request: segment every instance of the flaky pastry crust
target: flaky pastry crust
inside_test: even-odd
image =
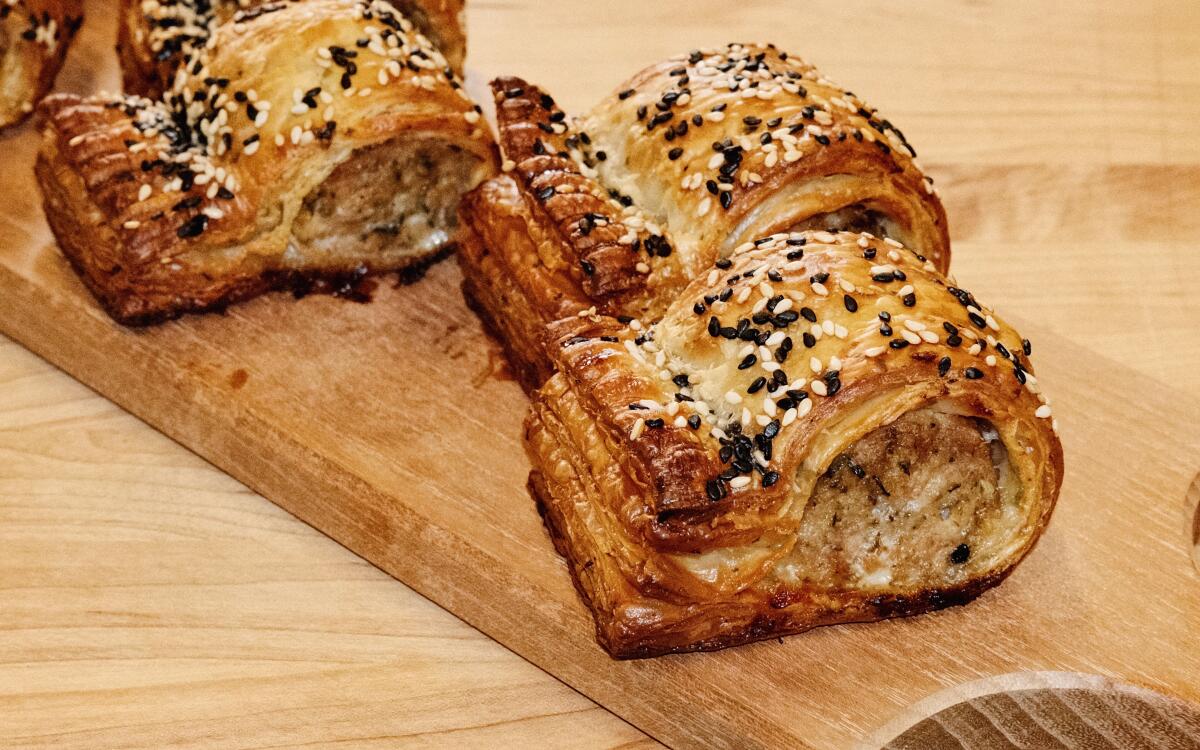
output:
[[[870,234],[809,232],[772,235],[742,246],[695,278],[652,325],[584,311],[548,327],[556,373],[536,392],[526,426],[526,443],[533,466],[529,485],[596,621],[599,642],[620,658],[724,647],[828,624],[913,614],[967,601],[1004,578],[1032,546],[1049,519],[1062,479],[1062,453],[1051,412],[1028,360],[1031,345],[966,291],[955,287],[922,255]]]
[[[207,44],[217,26],[231,20],[239,11],[252,13],[260,7],[279,5],[279,0],[120,0],[117,49],[125,92],[157,98],[170,89],[179,66]],[[463,0],[394,0],[391,4],[415,25],[416,30],[438,48],[456,73],[461,75],[466,46],[463,18]],[[285,0],[289,2],[302,2],[306,0]]]
[[[749,237],[802,228],[866,230],[902,241],[946,271],[950,255],[945,213],[929,178],[916,166],[914,150],[896,127],[853,95],[831,84],[812,66],[770,45],[734,45],[722,49],[698,51],[654,65],[631,78],[577,122],[572,122],[547,93],[518,78],[502,78],[492,82],[506,173],[464,201],[462,215],[477,237],[461,258],[474,303],[491,321],[518,315],[545,325],[561,315],[564,299],[582,310],[594,305],[606,314],[655,318],[695,275]],[[505,338],[504,344],[532,386],[549,376],[549,360],[532,339]],[[492,323],[501,333],[520,324]],[[545,288],[561,291],[546,305]]]
[[[42,106],[46,132],[36,168],[48,219],[64,252],[111,315],[124,324],[151,324],[183,313],[212,310],[271,288],[291,285],[299,277],[336,277],[403,268],[436,255],[455,241],[454,211],[459,195],[494,172],[495,147],[478,111],[443,58],[390,3],[379,0],[308,0],[259,5],[216,27],[212,41],[192,58],[164,99],[56,96]]]
[[[0,0],[0,129],[19,124],[33,112],[37,102],[49,92],[66,56],[70,43],[83,21],[82,0]]]

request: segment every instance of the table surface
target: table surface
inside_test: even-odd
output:
[[[301,523],[18,346],[0,337],[0,746],[94,747],[362,745],[650,747],[651,739]],[[831,7],[786,2],[676,2],[475,0],[468,11],[473,74],[516,73],[545,85],[569,109],[579,110],[644,64],[692,47],[765,37],[809,59],[871,102],[905,130],[948,200],[958,280],[1015,317],[1039,320],[1116,360],[1195,395],[1200,393],[1200,295],[1188,291],[1200,268],[1195,245],[1200,215],[1200,3],[1075,0],[1054,3],[848,2]],[[996,185],[987,206],[955,198],[955,186],[969,179]]]

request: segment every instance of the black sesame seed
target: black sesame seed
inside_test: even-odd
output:
[[[980,379],[984,377],[984,373],[978,369],[973,367],[969,367],[964,370],[964,375],[967,379],[972,380]]]
[[[904,339],[894,339],[889,342],[890,347],[897,350],[905,348],[909,346],[909,342]]]
[[[960,544],[950,553],[949,558],[951,562],[956,565],[960,565],[966,563],[970,556],[970,549],[968,545],[964,544]]]
[[[697,302],[693,307],[694,313],[698,315],[703,314],[706,310],[706,305],[702,302]]]
[[[689,427],[694,430],[699,429],[701,422],[699,415],[693,414],[687,420]]]
[[[761,377],[756,378],[747,389],[747,394],[753,394],[758,392],[765,386],[767,382],[765,377],[759,376]]]
[[[709,320],[707,329],[710,336],[717,337],[720,333],[721,326],[717,317],[713,316]]]
[[[762,477],[761,483],[764,488],[770,487],[777,483],[780,477],[779,472],[773,470],[765,473]]]
[[[814,324],[817,321],[817,317],[815,313],[811,308],[804,306],[799,311],[801,316],[806,320]]]
[[[850,294],[845,294],[843,299],[846,309],[852,313],[857,312],[858,308],[858,303]]]
[[[1022,339],[1022,350],[1026,356],[1030,356],[1032,351],[1032,346],[1031,342],[1027,339]]]
[[[673,161],[678,159],[683,153],[683,149],[680,147],[676,147],[671,149],[668,153],[668,158]]]
[[[718,478],[707,480],[705,487],[707,497],[712,501],[718,501],[725,497],[726,491],[724,481]]]
[[[661,418],[654,418],[645,420],[645,425],[649,428],[656,429],[660,429],[664,427],[664,420]]]
[[[938,367],[938,372],[939,376],[945,376],[951,365],[951,360],[949,356],[944,356],[939,360]]]
[[[954,347],[959,347],[962,343],[962,337],[956,334],[953,334],[947,338],[946,342],[949,346]]]
[[[580,263],[581,268],[586,275],[591,276],[595,273],[595,266],[590,262],[586,260],[581,260]]]
[[[752,353],[745,356],[738,366],[738,370],[743,370],[748,369],[758,362],[755,354]]]
[[[914,293],[910,293],[902,297],[902,302],[904,306],[909,307],[915,306],[916,302],[916,297]]]
[[[177,236],[183,239],[192,238],[198,236],[203,233],[207,226],[209,218],[206,214],[197,214],[182,225],[177,231]]]

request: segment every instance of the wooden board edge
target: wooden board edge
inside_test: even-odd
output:
[[[225,396],[223,390],[193,385],[176,374],[172,365],[144,349],[145,387],[137,399],[130,398],[107,373],[110,352],[129,346],[120,340],[123,334],[99,309],[48,297],[18,274],[0,263],[0,331],[307,524],[523,658],[664,744],[675,747],[812,747],[796,735],[779,730],[778,725],[722,692],[705,693],[713,702],[703,711],[680,717],[636,697],[686,686],[672,686],[653,662],[614,662],[595,643],[590,617],[570,628],[553,628],[550,633],[529,628],[525,611],[515,608],[479,608],[487,599],[461,587],[447,586],[446,566],[458,566],[480,592],[529,588],[533,599],[551,603],[555,599],[523,578],[503,574],[506,566],[469,543],[462,535],[423,516],[406,503],[392,501],[359,476],[273,429],[268,422],[249,410],[225,417],[222,409],[208,408],[213,420],[202,426],[187,420],[172,420],[174,403],[190,403],[199,410]],[[372,554],[354,534],[373,510],[368,498],[396,511],[385,523],[394,543],[405,542],[405,556]],[[354,506],[344,506],[335,526],[318,523],[321,494],[357,499]],[[53,347],[49,319],[70,320],[73,333],[66,348]],[[280,446],[275,463],[263,464],[254,460],[256,443]],[[547,635],[557,639],[574,658],[555,660],[541,645]],[[50,305],[54,315],[33,312]],[[745,735],[745,724],[755,728],[754,735]],[[564,567],[563,586],[571,586]]]

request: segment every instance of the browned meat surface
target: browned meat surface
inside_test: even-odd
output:
[[[357,151],[308,196],[293,227],[292,246],[301,259],[299,265],[327,265],[327,261],[344,258],[353,264],[376,258],[381,262],[411,256],[414,261],[444,246],[453,237],[457,226],[456,207],[463,192],[471,186],[479,158],[441,140],[407,137]]]
[[[822,588],[862,587],[901,592],[954,583],[973,573],[989,569],[995,540],[1007,536],[998,532],[1021,522],[1012,505],[1016,487],[1007,470],[1006,453],[989,425],[978,420],[920,409],[868,434],[838,457],[819,480],[805,510],[796,548],[777,571],[781,578],[808,581]]]

